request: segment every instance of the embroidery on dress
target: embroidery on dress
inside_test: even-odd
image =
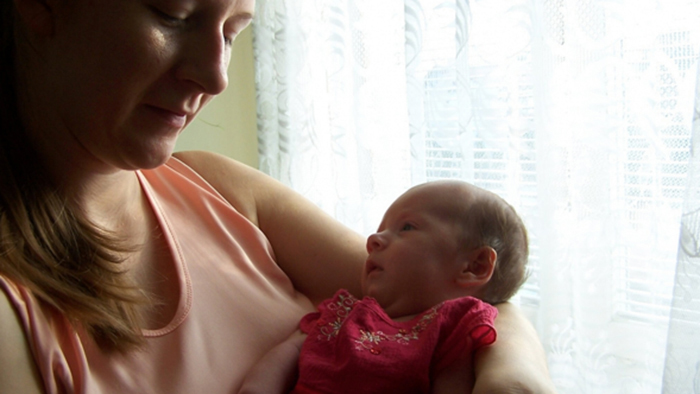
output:
[[[335,312],[336,319],[334,321],[326,323],[325,321],[320,320],[316,323],[321,326],[320,330],[321,333],[318,337],[318,339],[328,341],[337,336],[344,322],[347,318],[354,305],[358,300],[354,297],[348,294],[342,294],[342,293],[337,296],[338,300],[336,302],[327,304],[328,309]]]
[[[410,332],[404,329],[399,329],[396,334],[386,334],[381,331],[371,332],[360,330],[360,338],[354,341],[356,342],[355,350],[362,351],[368,351],[375,355],[381,354],[380,343],[384,341],[392,341],[404,345],[408,345],[411,340],[418,340],[421,332],[425,330],[438,314],[439,305],[434,307],[419,320],[418,323],[411,328]]]

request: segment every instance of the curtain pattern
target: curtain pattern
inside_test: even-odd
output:
[[[312,1],[258,1],[254,26],[260,162],[260,169],[290,185],[343,222],[366,233],[378,224],[377,218],[394,198],[411,185],[409,161],[410,151],[406,120],[403,3],[394,1],[380,2],[372,0],[344,2],[316,0]]]
[[[696,83],[692,143],[692,156],[690,164],[686,195],[683,211],[678,261],[670,322],[669,327],[664,382],[664,394],[683,393],[700,393],[700,329],[698,323],[700,319],[700,68],[699,66]]]
[[[367,235],[376,228],[387,205],[408,187],[431,179],[460,178],[499,193],[521,213],[531,234],[530,279],[515,299],[536,327],[547,353],[552,380],[563,393],[700,393],[700,323],[700,246],[700,165],[696,156],[700,136],[692,138],[700,37],[700,1],[600,0],[385,0],[258,0],[254,31],[258,109],[260,168],[295,188],[338,219]],[[696,114],[695,133],[700,133]]]

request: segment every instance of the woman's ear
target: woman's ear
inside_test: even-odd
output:
[[[15,6],[19,16],[24,25],[27,26],[28,30],[39,36],[49,36],[53,35],[54,29],[54,15],[53,0],[14,0]]]
[[[497,252],[492,248],[488,246],[482,246],[468,252],[463,260],[461,268],[457,278],[457,283],[463,287],[479,286],[488,282],[493,274],[495,267],[497,256]]]

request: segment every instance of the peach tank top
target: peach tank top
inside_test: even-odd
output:
[[[194,171],[175,158],[157,169],[136,172],[167,239],[179,279],[180,295],[178,308],[172,321],[158,330],[143,330],[148,343],[144,349],[124,356],[103,354],[80,330],[75,331],[61,314],[32,296],[26,289],[0,276],[0,286],[14,306],[27,337],[47,393],[166,393],[170,394],[185,393],[235,393],[249,367],[269,349],[285,338],[296,328],[301,317],[314,309],[308,299],[295,291],[289,279],[276,264],[271,245],[260,230],[240,214]]]

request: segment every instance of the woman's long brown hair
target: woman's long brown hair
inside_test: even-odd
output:
[[[0,7],[0,243],[0,274],[31,291],[35,297],[59,311],[76,327],[83,327],[104,351],[128,351],[143,343],[137,306],[144,302],[144,298],[127,279],[121,267],[121,256],[133,249],[91,223],[57,191],[42,165],[42,161],[29,142],[19,115],[17,97],[16,48],[21,39],[13,1],[2,1]]]

